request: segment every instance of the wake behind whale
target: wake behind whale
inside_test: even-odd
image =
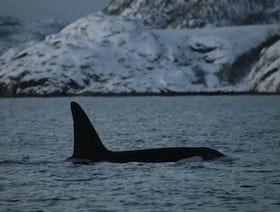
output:
[[[136,162],[147,162],[151,163],[168,162],[176,162],[182,160],[187,160],[192,158],[206,160],[211,160],[225,156],[216,150],[210,148],[204,147],[175,147],[165,148],[147,149],[127,151],[111,151],[106,148],[101,141],[98,135],[86,114],[79,104],[75,102],[71,102],[71,108],[73,117],[74,125],[74,148],[73,155],[69,159],[75,162],[99,162],[103,161],[119,163]]]

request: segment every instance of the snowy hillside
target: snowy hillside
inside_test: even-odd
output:
[[[117,0],[113,0],[104,10],[105,14],[115,15],[132,16],[136,17],[144,23],[149,28],[157,29],[170,28],[192,28],[210,26],[229,26],[250,25],[279,23],[279,0],[201,0],[178,0],[174,1],[166,0]]]
[[[261,57],[260,58],[253,68],[248,78],[248,85],[250,90],[258,92],[276,92],[280,93],[280,39],[279,41],[272,45],[268,48],[264,48],[261,53]]]
[[[101,93],[152,93],[175,92],[224,91],[247,91],[249,88],[245,71],[238,74],[238,81],[233,84],[229,81],[229,76],[235,76],[232,72],[232,64],[243,55],[251,51],[279,32],[279,26],[275,25],[195,29],[169,30],[148,30],[139,20],[122,16],[108,16],[99,12],[80,19],[64,28],[60,33],[47,36],[44,41],[34,44],[29,44],[23,48],[14,48],[5,53],[0,59],[0,96],[12,96],[87,95]]]
[[[19,46],[26,43],[30,41],[43,41],[46,35],[59,32],[66,24],[66,23],[57,20],[41,21],[28,21],[19,19],[14,17],[6,16],[0,16],[0,55],[2,54],[10,48]]]

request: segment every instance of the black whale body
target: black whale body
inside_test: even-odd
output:
[[[216,150],[210,148],[204,147],[200,147],[196,148],[192,147],[178,147],[168,148],[148,149],[129,151],[111,151],[107,149],[102,143],[99,137],[94,128],[83,109],[75,102],[71,102],[71,108],[73,117],[74,125],[74,150],[73,155],[69,159],[75,162],[96,162],[103,161],[120,163],[133,162],[148,162],[152,163],[161,162],[174,162],[185,159],[194,158],[200,158],[203,160],[211,160],[217,158],[225,156]]]

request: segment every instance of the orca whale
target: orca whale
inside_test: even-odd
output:
[[[152,163],[161,162],[176,162],[178,161],[192,158],[204,160],[212,160],[216,158],[223,157],[224,155],[216,150],[210,148],[204,147],[176,147],[166,148],[148,149],[128,151],[111,151],[106,148],[101,141],[98,135],[86,114],[79,104],[75,102],[71,102],[71,108],[73,117],[74,125],[74,148],[73,155],[69,159],[70,161],[77,162],[99,162],[103,161],[119,163],[136,162],[148,162]]]

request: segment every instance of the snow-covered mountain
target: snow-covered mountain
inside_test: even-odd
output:
[[[252,53],[259,55],[257,50],[279,33],[279,25],[248,26],[195,29],[175,29],[148,30],[138,19],[121,16],[109,16],[102,13],[97,13],[82,18],[64,28],[60,33],[47,36],[44,41],[18,48],[11,49],[0,58],[0,96],[23,96],[76,95],[87,95],[100,93],[104,94],[109,93],[117,94],[124,93],[152,93],[175,92],[241,91],[257,90],[253,82],[258,79],[253,74],[248,82],[247,76],[251,67],[256,60],[247,61],[245,71],[240,71],[238,67],[244,68],[245,64],[235,61],[242,61],[242,57],[249,58],[248,54]],[[264,56],[265,49],[261,52]]]
[[[265,48],[261,51],[260,58],[258,61],[254,66],[248,78],[248,83],[250,90],[257,92],[271,92],[276,93],[274,92],[280,93],[280,40],[277,41],[277,42],[267,48]]]
[[[0,16],[0,55],[2,54],[10,48],[18,46],[26,43],[30,41],[43,41],[46,35],[59,32],[62,28],[66,26],[66,23],[61,21],[56,20],[40,21],[30,21],[24,20],[9,16]]]
[[[105,14],[115,15],[132,16],[136,17],[144,23],[149,28],[157,29],[170,28],[192,28],[210,26],[230,26],[247,25],[268,24],[279,23],[279,12],[280,8],[279,4],[279,0],[151,0],[113,0],[104,10]]]

